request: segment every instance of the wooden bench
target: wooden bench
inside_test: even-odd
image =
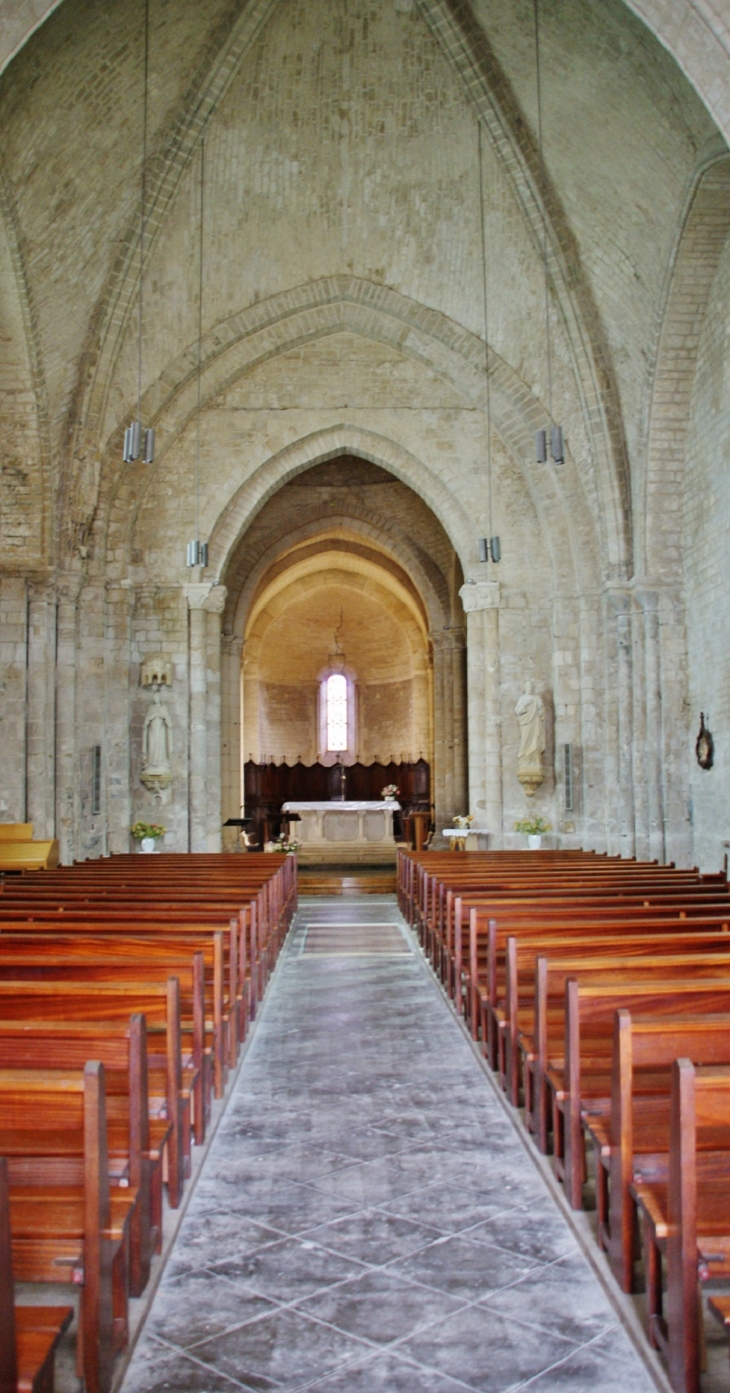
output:
[[[17,1136],[25,1135],[34,1162],[35,1184],[27,1184],[18,1158],[8,1161],[12,1266],[16,1279],[25,1282],[69,1282],[80,1287],[80,1356],[87,1393],[109,1393],[114,1353],[123,1347],[127,1334],[127,1259],[129,1226],[136,1199],[135,1190],[109,1187],[104,1066],[90,1061],[81,1072],[0,1070],[0,1153],[9,1139],[15,1150]],[[82,1140],[83,1164],[80,1176],[78,1162],[79,1134]],[[16,1166],[21,1170],[21,1184],[14,1181]]]
[[[622,1008],[641,1015],[670,1016],[708,1014],[727,1014],[730,1010],[730,974],[689,982],[686,972],[673,980],[654,968],[648,980],[638,980],[627,973],[607,974],[601,983],[580,981],[573,975],[565,983],[563,1038],[559,1057],[551,1056],[549,1042],[546,1080],[552,1099],[555,1171],[562,1181],[569,1203],[576,1209],[581,1207],[584,1172],[583,1134],[586,1115],[595,1111],[598,1099],[603,1112],[607,1110],[610,1097],[614,1011]]]
[[[8,1170],[6,1158],[0,1156],[0,1393],[54,1393],[54,1356],[58,1342],[73,1318],[73,1306],[16,1306],[12,1262]]]
[[[0,1069],[46,1071],[51,1058],[53,1070],[82,1070],[90,1056],[99,1059],[105,1066],[108,1136],[107,1144],[110,1184],[136,1189],[137,1201],[130,1226],[130,1291],[133,1296],[141,1295],[148,1281],[153,1253],[162,1249],[162,1175],[164,1151],[172,1130],[171,1122],[150,1110],[148,1091],[148,1065],[146,1023],[143,1015],[132,1015],[127,1025],[65,1023],[49,1028],[48,1022],[0,1022]],[[18,1138],[18,1154],[25,1157],[23,1175],[29,1181],[34,1179],[34,1166],[26,1152],[23,1135]],[[20,1182],[21,1172],[16,1166],[15,1177]],[[77,1156],[80,1165],[84,1155],[80,1149]],[[67,1142],[66,1158],[71,1157]]]
[[[640,1180],[631,1186],[643,1219],[644,1249],[651,1341],[667,1355],[670,1381],[677,1393],[700,1393],[701,1318],[697,1282],[730,1278],[730,1066],[695,1067],[689,1059],[676,1059],[672,1067],[669,1167],[667,1182]],[[666,1318],[662,1290],[662,1254],[666,1262]]]
[[[18,1022],[43,1019],[60,1027],[68,1022],[119,1023],[126,1026],[132,1013],[144,1014],[147,1028],[148,1060],[153,1069],[165,1073],[165,1095],[156,1101],[150,1091],[154,1115],[165,1117],[172,1127],[166,1148],[168,1201],[176,1209],[181,1200],[189,1157],[188,1099],[182,1089],[182,1060],[179,981],[171,977],[164,985],[65,982],[62,990],[53,982],[0,981],[0,1020]]]
[[[691,1057],[695,1064],[730,1063],[730,1016],[709,1014],[666,1018],[634,1016],[623,1007],[615,1013],[612,1059],[610,1115],[584,1115],[584,1121],[595,1148],[599,1240],[608,1253],[614,1274],[624,1291],[634,1291],[634,1242],[636,1215],[630,1192],[631,1183],[644,1177],[665,1180],[668,1171],[671,1083],[671,1066],[677,1057]]]

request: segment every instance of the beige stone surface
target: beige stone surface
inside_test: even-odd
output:
[[[0,815],[59,837],[62,858],[127,849],[129,823],[158,809],[139,777],[147,696],[140,684],[141,663],[158,654],[174,673],[166,700],[175,737],[166,824],[171,848],[220,846],[220,822],[240,809],[240,761],[247,751],[316,753],[316,683],[335,613],[348,613],[347,657],[360,669],[364,752],[430,752],[439,826],[467,807],[507,845],[525,802],[517,780],[514,704],[530,677],[546,708],[545,780],[533,799],[561,842],[718,867],[730,827],[724,750],[730,737],[727,662],[727,374],[730,9],[724,0],[572,0],[542,7],[544,180],[537,145],[532,7],[521,0],[442,1],[178,0],[152,8],[141,415],[158,433],[155,465],[121,464],[121,432],[137,410],[142,12],[131,0],[68,0],[56,7],[16,2],[0,4],[0,455]],[[199,491],[196,434],[200,138],[205,133],[206,223],[202,316]],[[566,434],[565,466],[533,464],[533,431],[548,424],[550,403]],[[698,771],[692,748],[701,709],[709,713],[718,754],[715,771]],[[485,342],[477,118],[483,128],[488,346]],[[195,533],[211,547],[207,573],[187,573],[184,548]],[[90,772],[97,743],[103,753],[102,809],[91,809]],[[564,745],[573,747],[575,807],[562,806]],[[479,538],[501,536],[500,567],[479,564]],[[542,243],[546,244],[551,357],[548,376]]]

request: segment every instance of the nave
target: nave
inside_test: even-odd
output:
[[[591,1389],[595,1393],[647,1393],[659,1386],[625,1332],[575,1237],[426,966],[391,896],[357,899],[307,898],[301,906],[123,1384],[122,1393],[223,1393],[235,1388],[326,1393],[456,1393],[460,1390]]]

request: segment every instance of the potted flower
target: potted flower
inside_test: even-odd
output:
[[[540,850],[542,835],[551,830],[551,825],[538,815],[515,821],[515,831],[527,835],[529,848],[533,850]]]
[[[385,786],[381,790],[381,795],[384,800],[389,801],[396,800],[399,796],[399,789],[396,785],[391,783]]]
[[[157,840],[165,835],[166,830],[164,826],[156,824],[148,824],[142,821],[138,821],[130,827],[130,834],[139,844],[141,852],[150,853],[154,852]]]

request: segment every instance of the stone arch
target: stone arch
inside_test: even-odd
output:
[[[218,546],[220,586],[228,592],[223,621],[222,779],[225,815],[237,816],[241,745],[239,676],[244,632],[261,594],[273,577],[282,585],[292,566],[316,568],[316,543],[321,540],[322,554],[341,557],[343,566],[381,574],[396,591],[409,591],[412,614],[421,613],[417,626],[430,643],[433,667],[433,790],[439,819],[457,812],[466,799],[466,689],[464,616],[458,593],[462,578],[458,560],[450,564],[458,549],[442,515],[430,504],[423,487],[414,488],[410,479],[420,482],[413,462],[380,438],[359,431],[354,442],[352,430],[322,431],[302,442],[296,456],[291,452],[269,484],[258,506],[239,497],[231,503],[231,515]],[[416,516],[422,519],[425,504],[429,511],[432,537],[410,536],[408,515],[398,521],[383,515],[378,506],[345,501],[351,485],[344,485],[334,513],[322,510],[316,501],[295,531],[286,525],[292,505],[283,500],[287,485],[296,485],[297,476],[310,469],[352,454],[377,466],[376,475],[385,470],[391,484],[398,482],[417,497]],[[280,498],[280,518],[275,511]]]
[[[724,8],[708,0],[641,0],[623,0],[627,7],[640,19],[672,56],[730,143],[730,86],[728,82],[728,63],[730,59],[730,18]],[[11,15],[3,17],[3,25],[0,31],[0,74],[23,47],[64,0],[18,0]]]
[[[664,582],[675,583],[682,570],[682,503],[687,434],[700,335],[715,272],[730,229],[730,156],[725,155],[701,171],[688,199],[672,259],[658,335],[658,346],[650,410],[646,478],[641,510],[643,559],[646,574]]]
[[[730,84],[728,80],[730,61],[730,14],[726,3],[709,0],[624,0],[625,5],[636,14],[670,54],[693,87],[730,144]]]
[[[418,0],[420,13],[458,75],[466,95],[489,136],[500,164],[515,194],[536,252],[540,249],[543,226],[547,229],[552,287],[571,356],[574,378],[591,458],[583,462],[585,495],[594,493],[593,526],[600,539],[606,578],[626,577],[631,567],[631,503],[621,415],[608,346],[581,264],[580,252],[557,194],[542,178],[536,144],[484,33],[465,5],[452,6],[447,0]],[[71,473],[103,451],[99,436],[114,378],[114,371],[138,292],[138,230],[131,225],[119,234],[120,253],[98,301],[78,373],[78,384],[69,416],[73,438],[68,440],[69,488],[74,492]],[[233,75],[274,8],[277,0],[251,0],[207,74],[201,74],[171,131],[165,133],[150,160],[148,180],[150,207],[146,240],[149,255],[200,136],[224,96]]]
[[[26,271],[26,253],[13,198],[0,168],[0,228],[5,240],[12,273],[11,293],[16,297],[22,322],[24,338],[23,351],[27,361],[28,385],[32,393],[37,435],[38,454],[36,462],[41,471],[40,490],[42,506],[40,555],[32,559],[35,567],[52,564],[55,539],[52,522],[53,514],[54,481],[52,475],[46,384],[36,315],[31,289]]]
[[[427,625],[419,603],[401,576],[387,568],[384,557],[343,552],[324,540],[321,551],[302,557],[297,549],[290,551],[280,568],[267,575],[247,614],[242,671],[245,753],[259,747],[259,759],[265,749],[280,753],[277,743],[258,746],[261,690],[264,671],[280,651],[278,642],[271,643],[270,631],[280,632],[282,621],[287,620],[286,682],[299,667],[299,681],[311,660],[311,647],[298,651],[296,625],[289,616],[328,608],[327,597],[336,592],[335,604],[354,605],[356,614],[364,604],[374,618],[385,617],[398,633],[398,662],[401,678],[409,682],[410,713],[401,731],[410,730],[410,743],[396,746],[413,758],[424,757],[432,760],[430,675]],[[357,681],[362,695],[363,684],[373,680],[372,660],[392,666],[393,652],[374,652],[365,640],[370,660],[363,669],[356,656],[358,649],[362,657],[362,627],[358,626],[346,641],[349,675]],[[366,742],[349,745],[351,760],[359,749],[366,762],[388,754],[382,743],[372,746],[373,730],[367,738],[366,727],[360,726]],[[314,722],[308,731],[312,745],[304,757],[305,764],[320,756],[314,744]],[[318,676],[327,660],[325,647],[317,660]],[[289,746],[289,759],[305,748],[297,738],[297,750]],[[350,650],[355,639],[356,654]]]
[[[393,290],[349,276],[304,285],[260,303],[215,326],[203,341],[202,402],[205,407],[247,370],[299,345],[344,329],[387,344],[429,367],[480,410],[486,409],[483,341],[435,310],[422,306]],[[492,350],[489,355],[493,428],[500,435],[520,471],[536,511],[550,557],[556,589],[596,583],[609,567],[605,553],[599,561],[596,554],[600,523],[591,506],[591,462],[568,459],[560,477],[553,468],[532,466],[534,430],[544,423],[544,408],[517,373]],[[106,444],[102,485],[107,496],[100,529],[104,528],[107,552],[128,552],[137,514],[169,450],[194,417],[197,404],[196,353],[188,346],[160,375],[144,396],[144,417],[157,427],[156,463],[152,468],[136,465],[119,474],[116,464],[119,442],[115,434]],[[242,526],[258,495],[263,503],[268,472],[273,466],[281,483],[284,471],[306,467],[325,450],[354,450],[404,478],[443,519],[465,569],[472,563],[474,542],[472,525],[433,472],[419,465],[393,441],[356,442],[358,427],[336,426],[331,441],[314,436],[309,443],[298,442],[275,461],[261,459],[239,494],[238,515]],[[220,519],[211,537],[211,558],[218,574],[224,565],[236,513],[226,503],[226,525]]]
[[[412,577],[414,586],[423,603],[431,628],[447,627],[453,618],[453,606],[444,577],[436,565],[409,543],[409,539],[390,520],[375,512],[351,507],[348,511],[312,517],[278,537],[267,548],[246,547],[246,567],[243,582],[233,573],[233,560],[224,574],[228,593],[225,626],[232,633],[243,635],[243,623],[253,598],[263,578],[279,557],[284,545],[295,547],[322,537],[323,522],[334,536],[339,530],[345,538],[349,534],[361,539],[361,551],[371,551],[371,544],[387,540],[388,552]]]

